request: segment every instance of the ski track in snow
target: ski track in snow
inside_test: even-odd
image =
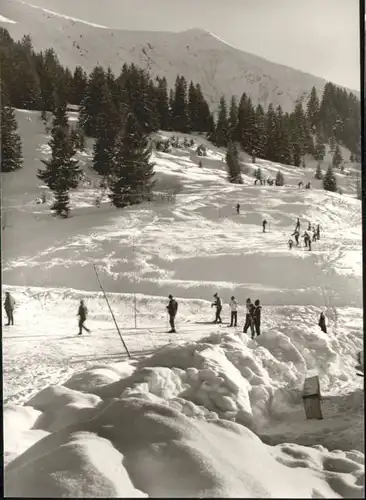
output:
[[[245,175],[243,187],[227,184],[223,154],[201,138],[193,138],[209,147],[201,169],[193,149],[153,154],[158,175],[185,184],[174,205],[151,204],[116,212],[104,197],[101,209],[93,207],[98,188],[84,187],[72,193],[73,217],[62,224],[50,217],[49,205],[10,205],[18,214],[17,224],[10,225],[4,250],[3,281],[16,300],[15,325],[3,329],[5,429],[6,488],[12,494],[87,496],[97,491],[105,496],[237,496],[340,497],[362,497],[363,486],[363,380],[354,375],[358,352],[362,349],[361,217],[360,202],[353,197],[353,191],[343,196],[318,190],[297,189],[298,181],[311,179],[309,171],[281,165],[287,186],[253,186],[253,178]],[[98,477],[106,477],[93,457],[93,439],[102,439],[98,425],[113,427],[113,404],[119,417],[149,430],[139,444],[135,466],[124,437],[106,433],[105,439],[123,454],[123,479],[110,479],[113,488],[101,487]],[[88,466],[76,465],[79,477],[88,478],[89,491],[70,480],[45,480],[46,467],[51,476],[65,457],[55,450],[47,465],[39,457],[59,438],[61,449],[68,450],[70,437],[99,472],[89,478]],[[320,375],[323,421],[306,421],[300,395],[305,376]],[[245,459],[236,460],[227,446],[233,436],[240,441],[241,450],[252,450],[270,468],[280,466],[277,482],[258,478]],[[240,300],[238,329],[210,324],[213,318],[209,300],[217,289],[224,300],[223,319],[229,319],[228,299],[232,293]],[[308,221],[321,225],[321,238],[309,253],[301,247],[289,251],[286,243],[299,216],[304,232]],[[260,298],[263,306],[262,336],[253,341],[242,333],[245,298]],[[146,409],[156,416],[169,410],[172,424],[159,419],[168,460],[164,462],[154,444],[154,431]],[[92,264],[96,264],[132,358],[128,360],[93,272]],[[79,299],[85,298],[90,312],[87,323],[93,331],[78,338],[76,312]],[[166,308],[168,292],[178,297],[177,334],[169,334]],[[257,160],[265,177],[275,175],[279,165]],[[323,334],[317,325],[320,308],[326,312],[329,333]],[[33,237],[17,246],[17,239],[30,225]],[[263,217],[269,222],[269,233],[260,232]],[[134,291],[137,305],[137,330],[134,326]],[[105,457],[115,468],[111,452],[105,449]],[[242,215],[236,216],[234,206],[239,200]],[[23,480],[17,483],[18,467],[22,467]],[[78,433],[68,437],[69,424]],[[169,432],[178,432],[180,438],[168,438]],[[199,455],[201,475],[195,477]],[[38,151],[47,156],[48,150],[41,145]],[[155,479],[148,474],[154,463]],[[215,451],[206,443],[217,443]],[[127,424],[132,436],[136,431]]]

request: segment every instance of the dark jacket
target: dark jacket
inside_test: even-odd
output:
[[[321,328],[323,332],[326,332],[326,324],[325,315],[322,313],[321,313],[318,324],[320,328]]]
[[[88,310],[86,306],[84,305],[80,305],[78,311],[78,315],[80,318],[85,320],[86,319],[88,314]]]
[[[218,297],[216,297],[216,299],[214,303],[212,304],[217,307],[216,308],[217,310],[221,310],[222,308],[222,303],[220,298]]]
[[[261,314],[262,306],[260,305],[256,306],[254,306],[254,309],[253,314],[255,322],[259,325],[261,321]]]
[[[6,311],[13,311],[15,306],[15,301],[13,297],[9,294],[8,296],[7,294],[4,303],[4,307]]]
[[[174,316],[176,315],[178,307],[178,305],[177,301],[173,298],[169,300],[169,304],[168,304],[167,308],[169,315]]]

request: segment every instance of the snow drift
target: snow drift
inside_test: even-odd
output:
[[[275,380],[270,380],[263,366],[270,363],[270,354],[259,346],[257,363],[249,354],[245,339],[229,335],[212,335],[200,342],[166,346],[144,360],[95,367],[73,376],[61,386],[51,386],[34,396],[21,408],[4,408],[5,436],[12,436],[4,445],[8,464],[5,471],[5,491],[7,496],[48,497],[63,496],[140,497],[144,496],[183,497],[213,497],[354,498],[363,497],[363,454],[358,451],[329,451],[322,446],[307,447],[294,444],[266,445],[249,429],[273,412],[280,403],[273,401]],[[300,393],[291,395],[297,405]],[[290,370],[286,376],[291,379]]]

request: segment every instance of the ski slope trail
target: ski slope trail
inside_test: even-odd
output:
[[[345,194],[325,193],[312,178],[313,170],[279,165],[260,160],[253,166],[244,159],[244,185],[227,184],[223,152],[197,136],[192,136],[196,146],[174,149],[169,153],[154,152],[158,186],[180,187],[174,204],[156,202],[118,211],[104,197],[98,210],[94,198],[102,193],[89,166],[91,149],[80,157],[90,182],[72,193],[72,216],[68,221],[52,218],[49,204],[36,205],[34,199],[42,189],[35,180],[36,163],[18,174],[24,178],[6,177],[4,207],[7,220],[3,249],[3,284],[16,300],[15,325],[3,328],[5,489],[8,496],[124,496],[213,497],[362,498],[364,482],[363,379],[356,376],[357,355],[363,348],[361,208],[352,183],[339,174]],[[305,377],[318,374],[321,384],[323,421],[306,420],[301,395]],[[263,307],[262,335],[253,340],[243,332],[246,297],[259,298]],[[309,223],[320,224],[321,235],[308,252],[303,243],[289,251],[287,243],[299,216],[302,234]],[[260,167],[266,179],[282,169],[286,186],[254,186],[251,169]],[[93,332],[78,336],[76,313],[80,299],[84,299],[90,312],[87,323]],[[168,333],[167,294],[172,293],[178,301],[177,334]],[[126,354],[95,276],[95,265],[132,359]],[[213,325],[212,293],[218,292],[223,300],[223,325]],[[230,295],[239,300],[239,327],[228,328]],[[48,156],[47,146],[41,142],[24,154]],[[327,315],[327,333],[323,333],[317,325],[321,310]],[[207,157],[198,157],[195,150],[198,143],[207,146]],[[312,180],[313,190],[298,189],[299,181]],[[262,219],[268,220],[268,232],[262,233]],[[241,204],[240,215],[235,212],[236,202]]]

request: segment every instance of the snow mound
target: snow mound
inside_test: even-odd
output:
[[[363,454],[358,451],[329,451],[322,446],[307,447],[296,444],[265,445],[252,431],[279,412],[299,406],[301,385],[306,367],[305,360],[290,342],[274,342],[278,347],[277,358],[261,344],[253,351],[252,341],[241,335],[212,334],[198,342],[174,343],[161,348],[151,356],[140,361],[94,366],[79,374],[74,375],[62,385],[48,387],[30,399],[25,407],[4,407],[6,435],[13,434],[11,443],[5,442],[5,452],[8,462],[5,472],[5,490],[7,496],[48,497],[63,496],[140,497],[144,496],[187,497],[217,497],[352,498],[363,497]]]

